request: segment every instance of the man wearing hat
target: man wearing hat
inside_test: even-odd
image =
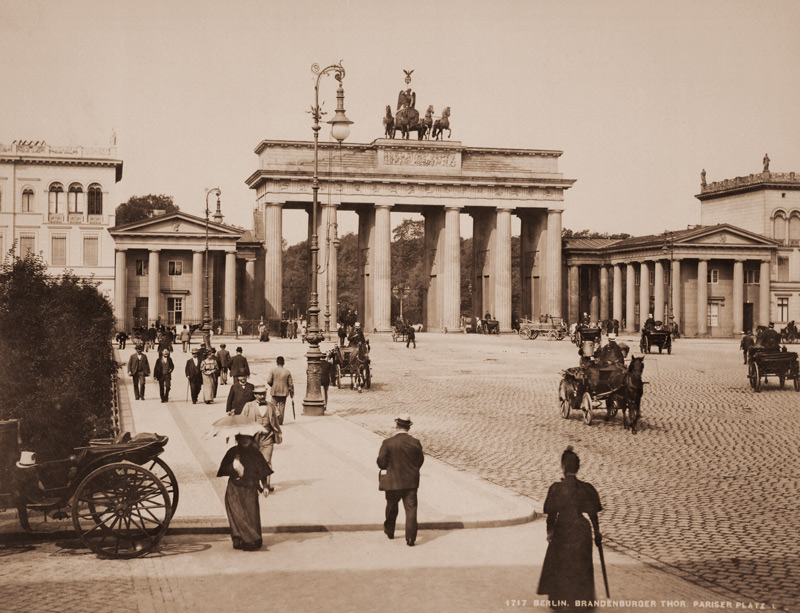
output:
[[[221,385],[227,385],[228,372],[231,364],[231,356],[226,348],[226,344],[222,343],[219,350],[215,353],[220,371]]]
[[[291,372],[284,367],[285,361],[283,356],[278,356],[276,360],[276,365],[269,373],[267,382],[271,389],[272,398],[277,408],[279,424],[283,425],[285,412],[287,396],[294,397],[294,387]]]
[[[348,338],[349,344],[348,346],[356,346],[360,343],[365,342],[365,338],[362,327],[360,322],[356,322],[353,329]]]
[[[135,353],[131,355],[128,364],[128,375],[132,378],[134,386],[134,394],[136,400],[144,400],[146,377],[150,375],[150,367],[147,357],[143,352],[143,347],[137,344]]]
[[[597,357],[598,365],[602,367],[604,366],[617,365],[621,366],[624,365],[624,353],[621,347],[616,342],[616,334],[610,333],[608,336],[608,342],[600,351]]]
[[[780,349],[781,339],[780,333],[777,332],[774,328],[774,322],[769,322],[769,327],[762,334],[760,340],[761,346],[765,349],[775,350]]]
[[[196,348],[191,351],[192,355],[191,359],[188,360],[185,367],[185,374],[187,378],[193,404],[196,404],[203,383],[201,367],[202,361],[199,354],[201,352]]]
[[[230,376],[235,379],[242,376],[249,377],[251,373],[250,372],[248,361],[242,354],[243,350],[241,346],[236,348],[236,355],[231,358],[230,365]]]
[[[424,461],[424,455],[420,441],[409,434],[412,423],[409,414],[404,414],[395,419],[396,431],[393,436],[383,441],[377,459],[377,463],[382,472],[379,478],[379,489],[385,492],[386,504],[384,531],[389,539],[393,539],[398,511],[398,502],[402,499],[405,512],[405,538],[408,546],[414,546],[417,534],[417,492],[419,485],[420,469]]]
[[[274,402],[267,401],[267,388],[265,384],[259,384],[254,386],[253,392],[255,399],[244,406],[241,414],[252,419],[265,428],[265,432],[260,432],[255,435],[256,444],[270,467],[274,471],[272,460],[274,445],[282,443],[282,433],[278,419],[277,409]],[[274,488],[269,481],[271,477],[267,476],[265,486],[268,492],[273,492]]]
[[[253,392],[254,388],[253,384],[249,383],[246,376],[239,376],[231,386],[228,396],[226,406],[226,411],[228,414],[237,415],[241,413],[244,406],[256,398]]]
[[[161,352],[161,357],[157,358],[153,371],[154,380],[158,381],[161,399],[162,404],[168,402],[168,398],[171,385],[171,378],[174,368],[174,364],[168,349],[164,348]]]

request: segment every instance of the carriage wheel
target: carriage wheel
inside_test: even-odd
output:
[[[167,463],[159,457],[155,457],[146,468],[154,474],[165,486],[169,495],[171,503],[171,518],[175,517],[179,499],[179,488],[177,480],[174,473]]]
[[[557,331],[553,330],[549,330],[551,331],[548,331],[548,340],[558,340],[558,335]]]
[[[530,329],[529,328],[525,328],[520,330],[520,336],[524,339],[529,340],[532,338],[532,334]]]
[[[800,392],[800,362],[796,362],[793,369],[793,379],[794,387],[795,391]]]
[[[93,551],[102,557],[117,558],[134,558],[148,553],[162,540],[171,519],[171,504],[167,487],[155,474],[141,466],[127,462],[119,462],[103,466],[90,473],[79,485],[74,495],[72,515],[74,528],[82,541]]]
[[[606,405],[607,411],[609,418],[614,418],[617,414],[619,409],[618,404],[616,400],[613,396],[609,396],[606,401]]]
[[[565,419],[569,417],[570,410],[574,397],[574,389],[567,383],[566,379],[562,379],[559,385],[559,399],[561,415]]]
[[[537,330],[531,330],[530,333],[530,337],[528,337],[532,340],[535,340],[538,336],[539,334]]]
[[[369,363],[364,366],[363,380],[364,378],[364,387],[368,390],[371,386],[371,373]]]
[[[756,379],[754,367],[754,362],[750,361],[748,363],[748,376],[749,382],[752,388],[755,389],[755,381]]]
[[[753,362],[752,366],[753,370],[753,376],[755,381],[753,386],[755,392],[761,392],[761,385],[760,370],[757,362]]]
[[[588,392],[584,392],[581,401],[581,408],[584,412],[584,421],[586,425],[591,425],[593,417],[592,412],[592,400],[590,395]]]
[[[341,367],[338,363],[336,366],[336,384],[338,389],[342,389],[342,376]]]

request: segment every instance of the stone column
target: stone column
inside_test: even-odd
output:
[[[570,324],[578,322],[580,317],[579,290],[580,266],[572,264],[568,268],[568,323]]]
[[[423,323],[426,331],[441,331],[443,327],[443,284],[444,280],[442,262],[444,255],[444,227],[445,213],[442,207],[431,207],[423,212],[425,228],[424,243],[423,270],[427,285],[423,294]]]
[[[666,323],[665,318],[664,303],[665,305],[664,282],[664,273],[663,262],[660,260],[656,260],[655,263],[654,294],[654,310],[653,314],[656,321],[661,321]]]
[[[732,299],[733,303],[733,333],[737,335],[743,333],[743,313],[744,291],[744,283],[743,260],[735,260],[733,270],[733,295]]]
[[[255,297],[254,293],[255,283],[255,257],[248,255],[245,259],[244,299],[245,303],[243,310],[245,319],[258,319],[260,314],[256,312],[255,305]]]
[[[612,319],[616,319],[619,323],[623,318],[623,309],[622,270],[622,264],[615,264],[613,267],[613,294],[612,315]]]
[[[321,280],[325,280],[320,290],[320,299],[321,315],[320,326],[325,332],[336,331],[338,318],[337,306],[338,296],[338,271],[337,267],[338,249],[338,232],[337,211],[338,205],[332,204],[323,207],[323,217],[325,221],[324,230],[325,258],[323,262],[324,273]]]
[[[627,263],[626,292],[625,320],[627,332],[636,332],[635,311],[635,271],[633,263]]]
[[[608,276],[608,269],[604,264],[600,268],[599,288],[600,294],[600,306],[599,319],[602,321],[609,319],[609,307]]]
[[[644,324],[649,314],[650,287],[649,282],[649,266],[648,262],[644,261],[640,263],[640,276],[639,299],[639,330],[643,329]]]
[[[126,251],[122,249],[115,250],[115,281],[114,279],[115,292],[114,299],[115,305],[114,309],[117,320],[117,327],[118,331],[128,331],[127,304],[127,264]]]
[[[358,243],[359,289],[357,311],[358,320],[366,331],[371,331],[373,326],[374,265],[374,254],[370,251],[374,251],[375,209],[372,205],[358,210]]]
[[[193,323],[202,323],[203,315],[203,306],[206,299],[203,292],[204,284],[204,251],[193,251],[192,258],[192,306],[191,310]]]
[[[148,273],[148,326],[156,321],[159,315],[160,300],[159,257],[159,250],[149,250]]]
[[[697,336],[703,336],[707,334],[708,300],[708,286],[707,279],[708,275],[707,260],[698,259],[697,278]]]
[[[496,312],[492,314],[498,320],[501,332],[508,332],[512,330],[511,322],[512,312],[511,245],[511,209],[497,209],[496,214],[496,238],[495,245],[496,257],[494,302]]]
[[[761,261],[760,269],[759,288],[759,316],[758,320],[760,325],[768,326],[770,319],[770,260]]]
[[[225,256],[224,309],[224,325],[223,329],[227,332],[233,332],[235,328],[235,324],[237,316],[236,309],[236,252],[226,252]]]
[[[390,205],[381,204],[375,206],[375,248],[373,272],[374,276],[374,291],[373,295],[374,307],[374,315],[373,326],[379,332],[391,331],[391,236]]]
[[[445,251],[443,259],[444,278],[443,307],[443,326],[449,330],[457,330],[460,326],[461,297],[460,292],[460,207],[445,207]]]
[[[562,226],[561,222],[562,210],[548,209],[547,228],[546,284],[546,312],[555,317],[561,317],[562,308],[561,301],[561,275],[562,259],[561,238]]]
[[[598,322],[600,313],[599,302],[600,298],[599,279],[599,269],[595,266],[587,266],[589,278],[589,289],[590,293],[589,312],[590,319],[594,322]]]
[[[265,251],[265,281],[264,285],[266,318],[280,318],[282,314],[282,203],[265,203],[265,239],[264,243]]]
[[[682,299],[681,276],[681,260],[672,260],[672,266],[670,280],[672,288],[672,315],[676,324],[679,326],[679,332],[683,334],[683,326],[681,322],[682,312]]]

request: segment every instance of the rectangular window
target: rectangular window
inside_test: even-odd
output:
[[[784,322],[788,322],[789,318],[789,297],[778,297],[777,300],[778,317],[778,321]]]
[[[755,284],[759,284],[759,278],[760,270],[756,269],[751,270],[744,270],[744,280],[745,284],[749,284],[751,285]]]
[[[778,256],[777,261],[777,281],[781,282],[785,282],[789,281],[789,258],[787,257]]]
[[[22,212],[33,212],[33,201],[34,193],[30,190],[25,190],[22,195]]]
[[[148,260],[138,259],[136,261],[136,276],[148,276]]]
[[[21,234],[19,241],[20,246],[19,253],[19,257],[24,257],[29,253],[35,253],[35,235],[31,234]]]
[[[52,242],[51,265],[58,266],[67,266],[67,254],[66,250],[67,242],[67,237],[64,235],[57,235],[52,237]]]
[[[169,276],[182,276],[182,269],[183,261],[168,261],[168,272]]]
[[[177,325],[182,323],[182,298],[167,298],[168,321],[168,325]]]
[[[83,256],[84,254],[83,263],[84,266],[97,266],[98,264],[99,241],[97,236],[86,236],[83,241],[84,245]]]
[[[712,284],[718,284],[719,278],[719,269],[709,269],[707,277],[707,283]]]
[[[719,304],[715,302],[708,302],[707,319],[707,325],[710,327],[717,327],[719,324]]]

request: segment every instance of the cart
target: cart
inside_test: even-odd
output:
[[[670,331],[666,330],[646,330],[642,330],[640,341],[640,349],[642,353],[650,353],[651,347],[657,346],[660,354],[665,348],[668,354],[671,354],[672,342],[672,335]]]
[[[561,340],[570,334],[563,318],[555,318],[549,315],[544,315],[536,321],[524,319],[520,322],[519,335],[525,339],[536,339],[539,335],[550,340]]]
[[[168,441],[168,437],[151,434],[141,434],[132,438],[128,432],[114,439],[95,439],[86,447],[76,448],[71,456],[65,459],[24,465],[14,459],[14,452],[2,454],[3,473],[11,478],[0,481],[0,506],[16,507],[23,530],[30,531],[28,516],[29,511],[41,511],[59,519],[70,517],[64,510],[70,507],[74,530],[83,543],[99,556],[109,558],[132,558],[142,556],[153,550],[161,541],[177,508],[179,496],[178,484],[172,469],[159,457]],[[18,420],[0,422],[8,437],[9,429],[19,429]]]
[[[787,378],[793,381],[795,391],[800,391],[800,361],[796,352],[788,352],[784,350],[754,348],[750,351],[748,363],[748,378],[751,386],[755,392],[761,392],[763,378],[763,384],[768,384],[768,376],[778,376],[780,389],[784,389]]]
[[[368,341],[347,347],[337,346],[328,354],[333,360],[332,378],[331,383],[341,389],[343,385],[343,376],[350,376],[350,389],[356,389],[360,392],[362,388],[371,388],[371,373]]]

